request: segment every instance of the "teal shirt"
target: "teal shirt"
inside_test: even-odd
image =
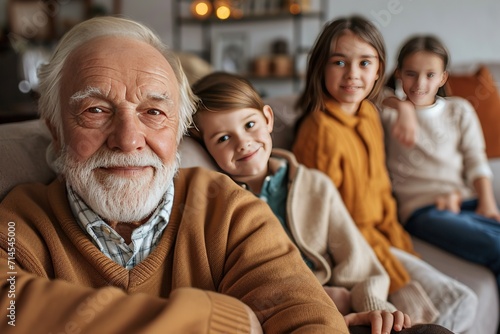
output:
[[[270,175],[266,177],[262,186],[261,193],[257,196],[267,203],[271,208],[273,212],[277,217],[291,240],[293,240],[289,229],[286,223],[286,205],[288,193],[288,163],[281,166],[274,175]],[[314,264],[301,252],[302,257],[309,268],[314,269]]]

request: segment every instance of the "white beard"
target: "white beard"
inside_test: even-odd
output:
[[[170,165],[164,164],[158,156],[150,150],[145,150],[138,154],[126,154],[113,152],[105,148],[101,148],[86,161],[79,163],[64,148],[54,164],[58,172],[63,174],[69,184],[74,190],[91,209],[102,218],[109,221],[126,222],[136,222],[147,218],[157,207],[172,181],[180,164],[180,157],[178,152]],[[149,166],[153,167],[152,173],[144,173],[140,176],[126,177],[103,173],[96,173],[97,168],[112,166]]]

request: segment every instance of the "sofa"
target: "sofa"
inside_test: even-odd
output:
[[[18,123],[0,124],[0,200],[17,184],[28,182],[37,182],[48,183],[56,176],[48,165],[45,158],[47,147],[50,141],[50,135],[42,120],[31,120]],[[495,278],[490,271],[483,267],[458,258],[414,237],[415,248],[423,259],[444,273],[462,282],[475,291],[479,299],[479,304],[474,325],[465,334],[495,334],[500,320],[500,308],[499,295]],[[289,149],[293,141],[293,129],[299,114],[293,107],[296,96],[284,96],[265,99],[266,103],[272,106],[275,114],[275,127],[273,132],[274,146]],[[180,148],[182,163],[182,167],[201,166],[212,169],[217,168],[200,145],[191,138],[185,137],[181,143]],[[494,186],[496,198],[500,200],[500,157],[490,159],[490,163],[495,175]],[[495,75],[496,81],[500,83],[500,64]],[[500,120],[495,126],[500,130]]]

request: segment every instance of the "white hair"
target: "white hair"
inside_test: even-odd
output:
[[[41,118],[49,122],[55,129],[59,138],[63,140],[60,98],[61,79],[65,62],[70,54],[81,45],[95,38],[109,36],[121,36],[138,40],[147,43],[159,51],[165,58],[172,68],[179,86],[179,127],[177,135],[178,144],[191,123],[197,100],[191,89],[177,56],[161,41],[153,31],[142,24],[128,19],[113,17],[96,17],[78,24],[62,37],[49,62],[41,66],[39,70],[39,90],[40,94],[39,105],[39,110]]]

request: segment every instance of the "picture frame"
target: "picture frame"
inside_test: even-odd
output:
[[[240,74],[246,74],[248,71],[248,37],[246,33],[242,32],[224,32],[214,36],[212,44],[211,60],[212,64],[216,70]]]

